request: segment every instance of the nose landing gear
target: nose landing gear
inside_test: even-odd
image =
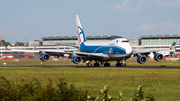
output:
[[[85,65],[88,67],[92,67],[92,63],[89,62]]]
[[[126,67],[126,61],[124,60],[123,59],[120,64],[119,59],[116,64],[116,67]]]
[[[88,67],[92,67],[93,66],[91,62],[92,61],[87,61],[89,62],[85,65]],[[96,60],[96,63],[94,63],[94,67],[99,67],[100,65]]]

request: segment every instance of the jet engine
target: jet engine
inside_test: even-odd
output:
[[[50,59],[50,55],[46,53],[42,53],[44,54],[39,55],[40,60],[43,61],[48,61]]]
[[[154,60],[158,61],[162,61],[164,58],[164,56],[162,54],[158,53],[154,55]]]
[[[71,59],[73,63],[77,64],[81,63],[82,58],[79,56],[75,56]]]
[[[143,64],[147,62],[147,58],[144,56],[140,56],[137,58],[137,62],[141,64]]]

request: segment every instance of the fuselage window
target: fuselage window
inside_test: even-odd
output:
[[[122,43],[124,42],[125,43],[130,42],[127,40],[123,40]]]

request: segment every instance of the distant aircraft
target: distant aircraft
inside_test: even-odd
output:
[[[161,53],[157,53],[160,51],[149,51],[137,52],[133,52],[133,50],[129,42],[126,38],[118,38],[111,41],[105,42],[89,42],[87,41],[82,27],[79,18],[77,14],[76,17],[76,26],[78,39],[78,43],[75,45],[64,44],[60,43],[57,43],[55,44],[69,46],[75,47],[79,49],[79,52],[66,52],[58,50],[54,51],[49,50],[45,51],[39,51],[39,56],[40,60],[44,61],[48,61],[50,58],[50,56],[57,56],[59,57],[65,55],[63,54],[68,54],[73,58],[71,59],[73,63],[78,64],[83,60],[83,62],[87,62],[87,66],[90,66],[91,68],[92,64],[91,61],[93,60],[95,61],[94,66],[94,67],[98,67],[101,65],[99,64],[106,66],[104,67],[109,67],[110,65],[109,61],[117,61],[116,66],[118,67],[122,67],[126,66],[126,60],[130,58],[133,55],[137,57],[137,62],[141,64],[143,64],[147,62],[147,56],[151,53],[155,54],[154,55],[154,59],[157,61],[161,61],[163,60],[163,56]],[[36,52],[32,50],[31,50],[31,52]],[[18,50],[20,51],[22,51],[23,50]],[[16,51],[18,51],[17,50],[13,50]]]
[[[176,46],[176,42],[172,42],[174,43],[170,46],[170,48],[166,50],[160,50],[157,52],[161,54],[165,57],[171,56],[171,57],[175,56]],[[150,53],[149,56],[150,59],[154,59],[154,54],[152,53]]]

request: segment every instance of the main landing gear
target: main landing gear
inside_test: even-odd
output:
[[[94,63],[94,67],[100,67],[100,65],[96,60],[96,63]],[[86,64],[88,68],[89,67],[92,67],[92,63],[90,63],[90,61]]]
[[[107,63],[107,60],[105,64],[104,62],[104,67],[110,67],[110,63]]]
[[[96,60],[96,63],[94,63],[94,67],[99,67],[100,65]],[[86,64],[88,68],[89,67],[92,67],[92,63],[90,63],[90,61]]]
[[[126,67],[126,60],[122,60],[120,61],[118,60],[116,64],[116,67]],[[100,63],[96,61],[94,64],[94,67],[100,67],[100,64]],[[110,63],[107,62],[107,60],[104,64],[104,67],[110,67]],[[92,67],[93,66],[91,62],[90,61],[86,64],[87,66],[88,67]],[[101,64],[102,66],[103,64],[104,63]]]
[[[116,64],[116,67],[126,67],[126,63],[125,60],[122,60],[120,64],[119,59]]]
[[[96,60],[96,63],[94,63],[94,67],[99,67],[100,65]]]

